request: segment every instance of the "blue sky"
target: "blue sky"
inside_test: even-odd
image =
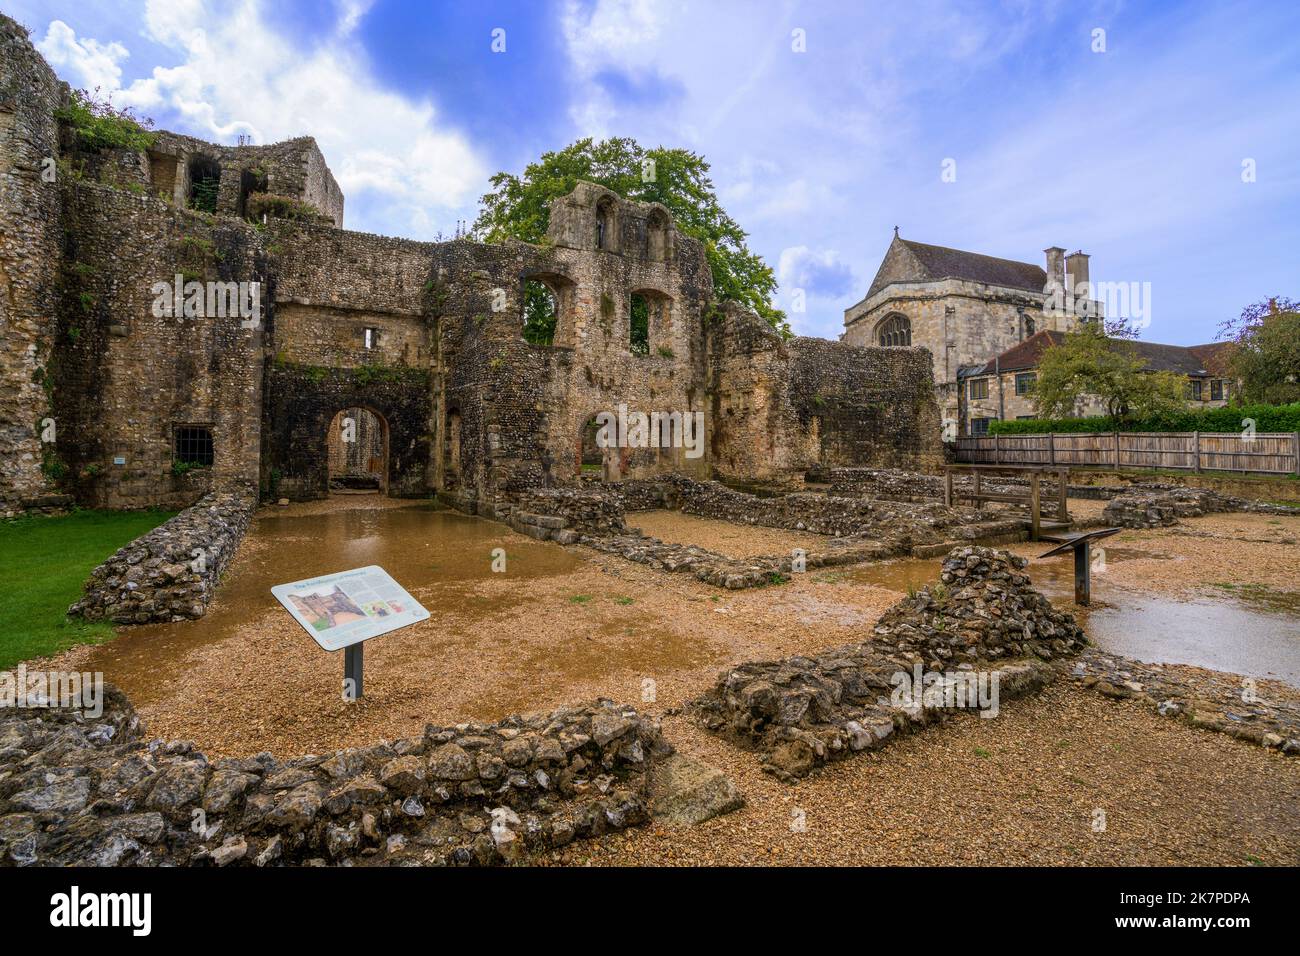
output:
[[[804,289],[808,311],[791,316],[797,332],[833,337],[841,332],[843,309],[862,298],[897,224],[906,238],[1039,263],[1050,244],[1091,253],[1093,280],[1151,285],[1149,340],[1187,344],[1213,340],[1219,322],[1269,294],[1300,296],[1300,3],[951,2],[918,0],[904,4],[738,0],[524,0],[434,3],[429,0],[127,0],[0,0],[0,9],[26,24],[60,76],[77,86],[99,86],[167,128],[229,143],[242,131],[265,143],[308,132],[316,136],[347,197],[346,227],[422,239],[453,233],[458,220],[472,221],[490,176],[585,136],[630,135],[647,145],[683,146],[707,157],[722,201],[783,281],[777,304],[788,308],[791,289]],[[505,52],[492,52],[493,30],[504,30]],[[948,159],[955,161],[955,181],[940,175]],[[1254,182],[1242,182],[1246,161],[1253,161]]]

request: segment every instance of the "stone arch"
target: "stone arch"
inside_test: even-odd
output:
[[[572,347],[574,336],[574,303],[576,283],[562,274],[550,272],[535,272],[524,275],[521,287],[521,337],[532,345]]]
[[[340,410],[332,417],[327,432],[328,489],[332,492],[347,492],[370,491],[383,494],[387,492],[389,435],[388,423],[382,414],[366,406],[354,405]]]
[[[884,317],[876,326],[875,337],[877,344],[883,347],[903,347],[912,345],[912,332],[910,319],[902,313],[894,312]]]

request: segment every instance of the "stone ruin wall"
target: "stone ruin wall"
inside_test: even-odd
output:
[[[68,94],[12,21],[2,20],[6,56],[0,89],[0,145],[5,233],[0,239],[0,266],[7,278],[0,301],[8,344],[0,365],[5,511],[17,511],[26,497],[62,489],[84,503],[107,507],[186,506],[230,478],[258,482],[264,496],[313,497],[328,493],[328,428],[338,410],[365,406],[384,419],[389,451],[387,493],[421,495],[442,489],[471,510],[531,487],[580,483],[584,426],[600,411],[705,413],[704,456],[687,459],[684,449],[630,448],[605,451],[604,471],[615,480],[678,473],[798,486],[809,467],[905,454],[909,467],[925,464],[930,432],[924,402],[904,400],[922,386],[905,357],[800,339],[786,343],[759,318],[732,305],[714,309],[711,274],[701,244],[679,233],[661,205],[629,202],[587,182],[553,204],[546,243],[416,242],[341,230],[342,197],[313,140],[304,138],[264,147],[223,147],[163,131],[147,152],[80,153],[51,115]],[[243,329],[238,318],[153,317],[153,283],[173,280],[178,272],[186,280],[262,282],[261,327]],[[554,291],[559,315],[554,343],[538,347],[522,340],[524,283],[533,277]],[[253,173],[259,188],[318,206],[318,221],[241,220]],[[211,428],[215,455],[213,468],[173,474],[174,429],[182,424]],[[191,160],[200,155],[221,164],[216,217],[186,209]],[[35,424],[51,412],[59,426],[60,489],[45,481]],[[643,293],[652,306],[648,355],[633,354],[630,343],[631,294]],[[893,415],[851,420],[869,405],[855,376],[869,376],[874,393],[893,396]],[[74,171],[51,184],[39,181],[40,159],[60,153]],[[837,415],[809,405],[808,387],[836,395]],[[362,348],[366,328],[379,330],[375,349]],[[916,432],[916,442],[896,442],[900,432]],[[607,224],[598,242],[598,209]]]
[[[57,127],[52,114],[65,96],[62,85],[16,23],[0,14],[0,224],[0,371],[0,517],[20,510],[26,502],[58,491],[42,472],[43,451],[39,423],[53,411],[44,385],[53,352],[55,291],[62,233],[59,187],[42,180],[42,163],[57,154]]]

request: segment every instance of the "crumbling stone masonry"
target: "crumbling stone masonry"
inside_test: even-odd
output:
[[[69,608],[69,614],[127,624],[176,621],[202,617],[214,595],[224,569],[234,557],[257,503],[256,490],[250,486],[238,486],[210,493],[194,505],[117,551],[94,570],[86,583],[84,597]]]
[[[800,338],[784,341],[758,317],[716,300],[704,248],[677,229],[663,206],[626,201],[599,185],[583,183],[551,205],[545,243],[418,242],[343,230],[344,198],[310,137],[270,145],[222,146],[163,131],[144,150],[88,150],[55,114],[70,96],[15,22],[0,16],[0,324],[7,345],[0,359],[0,514],[13,514],[55,493],[98,507],[186,506],[232,480],[257,483],[264,497],[311,498],[329,493],[329,431],[341,410],[364,407],[379,419],[386,459],[375,468],[388,495],[441,495],[461,508],[489,512],[523,490],[580,485],[584,464],[610,482],[676,473],[798,486],[806,474],[842,464],[924,467],[940,461],[940,435],[929,360],[922,350],[867,348]],[[624,406],[633,412],[706,416],[699,455],[682,446],[591,448],[593,418]],[[156,285],[258,284],[260,315],[155,314]],[[556,303],[554,335],[545,345],[523,339],[524,291],[531,281],[547,288]],[[632,338],[633,296],[647,303],[647,340]]]
[[[740,805],[735,789],[714,779],[651,779],[674,758],[655,721],[607,699],[489,724],[429,725],[419,737],[281,761],[264,752],[253,757],[210,761],[187,742],[150,741],[126,697],[110,685],[102,716],[91,719],[74,710],[33,708],[0,712],[0,865],[149,865],[436,864],[467,865],[512,862],[529,852],[643,823],[655,812],[653,787],[667,787],[665,812],[679,822],[692,822]],[[708,794],[684,792],[708,783]]]
[[[1054,676],[1051,661],[1060,656],[1077,654],[1087,641],[1072,617],[1053,608],[1049,601],[1030,586],[1023,558],[984,547],[955,548],[943,563],[940,581],[893,606],[879,621],[870,640],[810,656],[742,664],[719,676],[713,688],[688,704],[688,711],[706,728],[758,753],[765,769],[784,781],[803,776],[820,764],[880,746],[898,732],[907,732],[941,719],[966,690],[990,670],[998,672],[998,698],[1007,699],[1038,690]],[[936,683],[910,697],[897,698],[893,691],[902,685],[899,678],[925,673]],[[974,706],[975,697],[965,697],[964,706]]]

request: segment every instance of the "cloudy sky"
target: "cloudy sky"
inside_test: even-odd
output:
[[[347,197],[346,227],[419,239],[452,234],[458,220],[473,220],[489,177],[585,136],[629,135],[646,145],[685,146],[706,156],[724,204],[781,278],[780,306],[788,308],[791,289],[804,289],[808,311],[790,316],[800,333],[835,337],[842,328],[843,309],[863,297],[897,224],[905,238],[1038,263],[1050,244],[1092,253],[1093,279],[1149,287],[1149,340],[1188,344],[1213,340],[1219,322],[1268,295],[1300,295],[1300,4],[1267,0],[1240,4],[929,0],[889,3],[775,0],[490,0],[437,3],[430,0],[0,0],[0,9],[24,23],[58,74],[75,86],[101,89],[167,128],[230,144],[243,132],[264,143],[306,133],[316,136]],[[504,52],[492,51],[495,30],[504,30]]]

